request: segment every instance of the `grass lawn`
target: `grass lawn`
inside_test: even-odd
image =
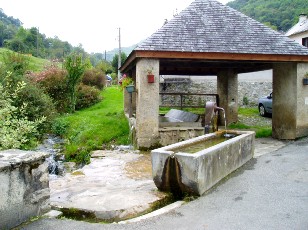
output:
[[[106,88],[102,92],[103,100],[97,104],[89,108],[58,118],[55,124],[58,124],[58,129],[64,126],[68,127],[63,136],[67,141],[64,152],[67,160],[74,160],[80,162],[88,162],[91,151],[99,149],[106,148],[112,144],[129,144],[129,127],[127,119],[125,117],[123,109],[123,92],[116,86]]]
[[[35,57],[31,56],[24,56],[28,57],[29,63],[29,70],[33,71],[34,72],[38,72],[43,70],[46,65],[50,64],[50,61],[48,60]],[[5,48],[0,48],[0,63],[3,62],[3,57],[6,53],[10,53],[14,52],[10,50]]]

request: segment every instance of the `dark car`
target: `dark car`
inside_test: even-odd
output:
[[[259,114],[264,117],[272,114],[272,93],[269,94],[271,95],[264,97],[258,99],[258,104]]]

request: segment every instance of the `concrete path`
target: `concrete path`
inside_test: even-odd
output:
[[[76,221],[64,219],[44,218],[22,227],[22,229],[134,229],[188,229],[192,230],[197,229],[243,229],[247,230],[256,229],[308,229],[308,138],[302,139],[297,141],[281,142],[270,138],[256,139],[256,150],[257,156],[219,183],[205,195],[172,210],[146,219],[140,218],[140,221],[121,224],[117,223],[109,224],[93,224],[80,221]]]

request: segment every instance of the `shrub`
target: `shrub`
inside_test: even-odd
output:
[[[5,74],[6,76],[6,72],[11,72],[15,75],[13,76],[23,76],[26,72],[29,66],[29,58],[24,55],[18,53],[12,52],[5,52],[3,56],[3,61],[5,68]]]
[[[89,107],[92,105],[93,105],[101,100],[100,91],[96,88],[91,86],[85,85],[81,83],[82,84],[79,84],[77,91],[77,98],[76,109],[78,110]]]
[[[243,99],[243,105],[248,106],[249,102],[249,100],[247,96],[244,96]]]
[[[82,78],[82,83],[89,86],[94,86],[101,90],[102,89],[106,83],[106,77],[104,73],[100,70],[95,68],[91,68],[93,69],[86,70]]]
[[[43,116],[38,118],[31,122],[26,115],[27,104],[23,103],[20,107],[13,106],[14,100],[18,98],[20,91],[28,86],[23,82],[18,82],[14,91],[12,91],[8,80],[6,84],[0,83],[0,149],[4,149],[17,148],[25,149],[30,146],[34,143],[36,144],[37,137],[39,136],[38,127],[47,119]],[[8,74],[8,78],[10,77]]]
[[[40,73],[32,74],[32,79],[40,85],[48,95],[52,98],[56,108],[59,113],[64,113],[69,111],[69,102],[67,90],[67,86],[66,77],[67,73],[66,71],[53,66],[50,66]]]
[[[28,119],[30,121],[34,121],[39,119],[42,117],[46,118],[45,122],[41,123],[38,127],[38,130],[41,134],[49,130],[53,121],[57,114],[54,104],[52,100],[48,95],[44,93],[44,91],[34,84],[27,81],[27,86],[20,90],[19,94],[15,99],[13,105],[20,108],[23,104],[27,104],[27,107],[25,109],[24,114]]]
[[[61,137],[63,137],[66,133],[67,129],[69,126],[69,125],[68,121],[58,118],[59,119],[55,119],[53,123],[51,129],[52,127],[52,132],[57,135]]]

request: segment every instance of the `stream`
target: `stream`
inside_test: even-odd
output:
[[[64,161],[64,156],[61,152],[63,147],[64,141],[64,140],[57,136],[49,134],[47,134],[43,142],[34,150],[36,151],[40,151],[49,153],[51,155],[45,160],[48,162],[48,166],[49,174],[52,175],[63,175],[64,173],[64,167],[62,162]]]

